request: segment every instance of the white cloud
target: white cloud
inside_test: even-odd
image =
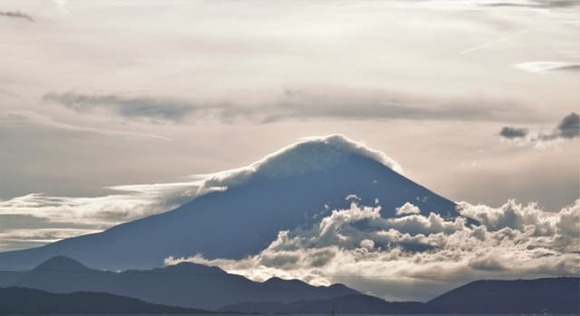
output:
[[[72,228],[61,227],[57,228],[22,229],[14,229],[0,230],[0,248],[6,251],[29,247],[39,246],[75,236],[89,234],[99,232],[99,230],[93,229]]]
[[[250,177],[256,174],[272,177],[279,177],[290,174],[306,173],[325,168],[337,163],[348,154],[355,154],[370,158],[381,163],[387,167],[399,173],[403,172],[402,167],[393,159],[381,152],[370,148],[359,142],[354,141],[342,135],[337,134],[321,137],[313,137],[303,138],[298,142],[266,156],[260,160],[255,162],[248,166],[214,174],[208,177],[204,182],[204,189],[225,187],[245,182]]]
[[[418,214],[420,213],[420,209],[416,206],[408,202],[402,206],[396,209],[396,215],[398,216],[414,214]]]
[[[199,186],[194,182],[145,185],[137,185],[117,186],[108,188],[117,191],[125,191],[120,193],[97,197],[64,197],[48,196],[38,193],[34,193],[0,202],[0,215],[24,215],[47,219],[51,222],[63,223],[89,224],[95,227],[102,228],[168,210],[189,200]]]
[[[533,73],[539,73],[555,71],[565,71],[576,72],[580,71],[580,64],[576,63],[563,62],[555,61],[536,61],[532,62],[528,62],[516,64],[515,67],[520,69],[526,71]]]
[[[534,205],[520,205],[511,200],[499,208],[461,203],[462,214],[479,219],[481,224],[471,225],[464,219],[446,220],[436,214],[426,216],[416,215],[387,219],[379,217],[379,208],[353,206],[349,209],[335,211],[311,229],[291,231],[281,231],[271,245],[258,254],[241,260],[216,259],[208,261],[201,253],[189,258],[166,258],[166,264],[173,264],[184,260],[209,265],[216,265],[232,273],[240,274],[260,282],[274,276],[285,278],[298,278],[315,285],[325,285],[340,282],[364,292],[368,292],[390,300],[428,299],[456,286],[479,278],[532,278],[544,276],[577,275],[580,271],[580,257],[578,250],[580,228],[577,219],[580,214],[580,199],[573,204],[556,213],[543,212]]]
[[[200,184],[197,180],[192,182],[161,184],[116,186],[108,188],[116,191],[116,194],[94,197],[58,197],[35,193],[6,200],[0,200],[0,221],[4,220],[9,224],[0,228],[0,250],[5,251],[39,246],[63,239],[101,231],[115,225],[169,210],[182,204],[197,194]],[[28,218],[22,222],[31,224],[18,229],[12,229],[11,224],[13,217]]]

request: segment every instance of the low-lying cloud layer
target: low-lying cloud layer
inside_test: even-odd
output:
[[[454,287],[480,278],[510,279],[548,276],[577,275],[580,271],[579,237],[580,229],[577,219],[580,215],[580,199],[557,213],[544,212],[532,204],[526,206],[510,201],[498,208],[461,203],[461,214],[478,220],[480,224],[470,225],[465,218],[446,220],[434,213],[424,216],[401,211],[398,218],[381,218],[378,208],[353,205],[348,209],[335,211],[312,228],[280,232],[276,240],[259,254],[238,261],[223,259],[207,260],[201,253],[189,258],[166,258],[166,265],[184,261],[218,266],[232,273],[240,274],[255,280],[262,281],[274,276],[288,279],[297,278],[315,285],[326,285],[339,282],[360,290],[391,300],[426,300]],[[412,209],[410,204],[400,209]]]
[[[547,132],[543,131],[533,131],[527,128],[506,126],[502,128],[499,134],[502,138],[509,139],[516,139],[531,143],[536,143],[547,142],[559,139],[572,139],[580,137],[580,118],[578,114],[574,113],[570,113],[569,115],[565,116],[553,130]]]
[[[200,182],[196,180],[191,182],[144,185],[132,185],[109,187],[114,193],[106,196],[90,197],[66,197],[50,196],[36,193],[7,200],[0,200],[0,251],[14,250],[43,245],[63,239],[91,233],[99,232],[112,226],[162,212],[170,210],[184,203],[199,193]]]

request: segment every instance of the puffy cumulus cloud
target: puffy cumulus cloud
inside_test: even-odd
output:
[[[499,132],[499,136],[505,139],[518,139],[526,143],[532,143],[538,145],[548,142],[561,139],[574,139],[580,137],[580,116],[576,113],[572,112],[566,116],[559,122],[557,126],[550,131],[531,131],[527,128],[512,127],[506,126]]]
[[[418,214],[420,213],[420,209],[416,206],[408,202],[402,206],[397,208],[396,210],[396,214],[397,216],[413,214]]]
[[[300,279],[315,285],[328,285],[334,283],[343,283],[356,289],[391,300],[427,300],[449,289],[476,279],[487,278],[509,279],[548,276],[575,275],[580,274],[579,233],[580,200],[556,213],[543,212],[533,204],[523,205],[510,201],[498,208],[462,203],[460,208],[462,215],[479,220],[478,225],[461,217],[449,221],[434,213],[427,216],[412,214],[395,218],[381,218],[378,207],[366,207],[353,204],[350,209],[336,210],[312,227],[280,232],[275,240],[259,254],[239,260],[219,259],[208,260],[201,253],[189,258],[166,258],[166,264],[188,261],[202,264],[218,266],[232,273],[240,274],[257,281],[264,281],[273,276],[288,279]]]
[[[576,138],[580,136],[580,118],[578,114],[574,113],[570,113],[570,114],[563,118],[556,129],[560,132],[560,136],[564,138]]]

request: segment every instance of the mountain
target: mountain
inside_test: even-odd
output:
[[[488,280],[476,281],[450,291],[428,302],[431,310],[449,313],[497,314],[501,313],[506,314],[516,313],[537,314],[580,314],[580,278],[546,278],[533,280]]]
[[[387,302],[376,297],[365,295],[351,295],[325,300],[310,300],[288,303],[273,302],[259,303],[253,302],[230,305],[219,310],[222,312],[238,312],[252,314],[326,314],[332,312],[339,314],[416,314],[426,312],[426,304],[418,302]]]
[[[262,283],[252,281],[238,275],[229,274],[219,268],[190,263],[181,263],[177,265],[149,270],[131,270],[120,272],[113,272],[91,269],[70,258],[64,257],[54,257],[27,272],[19,272],[19,278],[13,282],[0,285],[5,287],[9,286],[38,289],[56,293],[89,292],[102,292],[131,297],[158,304],[193,308],[216,309],[229,305],[252,301],[257,302],[275,301],[280,302],[290,302],[311,299],[327,299],[349,295],[360,295],[360,293],[345,286],[338,284],[327,287],[315,287],[294,279],[289,281],[275,278]]]
[[[136,299],[103,293],[80,292],[67,294],[56,294],[34,289],[18,288],[0,288],[0,315],[5,314],[15,315],[28,314],[210,314],[207,311],[159,305],[147,303]]]
[[[164,259],[170,256],[185,257],[200,253],[207,258],[228,258],[239,259],[259,252],[275,239],[279,231],[311,225],[337,208],[348,208],[351,202],[344,198],[354,195],[365,205],[380,205],[382,217],[395,217],[395,209],[408,202],[418,206],[424,215],[434,211],[449,219],[458,216],[455,203],[432,192],[408,179],[393,169],[398,169],[397,164],[382,154],[367,148],[344,137],[336,136],[305,140],[266,157],[250,166],[210,177],[205,183],[208,192],[173,210],[116,226],[103,232],[64,240],[38,248],[0,253],[0,268],[30,269],[35,264],[57,255],[71,256],[96,268],[112,270],[134,268],[144,269],[162,266]]]
[[[246,313],[274,314],[279,313],[302,314],[326,314],[332,311],[338,314],[484,314],[569,314],[579,315],[580,311],[580,278],[551,278],[549,279],[498,281],[476,281],[450,291],[426,303],[412,302],[387,302],[375,297],[363,295],[352,295],[324,300],[308,300],[288,303],[272,302],[249,302],[227,306],[219,310],[225,312],[236,311]]]
[[[331,311],[341,314],[541,314],[580,314],[580,278],[553,278],[529,280],[492,280],[476,281],[447,292],[426,303],[414,302],[387,302],[381,299],[363,294],[339,284],[328,287],[314,287],[300,281],[274,278],[262,283],[251,281],[241,276],[229,274],[218,268],[189,263],[148,270],[132,270],[120,272],[112,272],[91,269],[70,258],[57,256],[41,264],[31,271],[15,271],[18,280],[9,285],[0,283],[0,287],[30,288],[55,293],[108,293],[121,296],[119,306],[133,306],[122,300],[130,297],[142,301],[128,301],[164,305],[226,312],[263,313],[325,314]],[[4,298],[13,296],[3,296],[0,290],[0,307],[10,306],[10,298],[2,305]],[[87,304],[110,298],[87,297]],[[31,302],[45,302],[44,295],[37,299],[32,295]],[[74,296],[55,296],[55,300],[61,298]],[[79,298],[76,302],[81,302],[85,298]],[[94,312],[104,312],[99,308]]]

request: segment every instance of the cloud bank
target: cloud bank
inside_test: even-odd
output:
[[[428,216],[413,214],[395,218],[380,218],[379,208],[352,205],[350,209],[336,210],[310,229],[299,229],[279,232],[277,239],[259,254],[240,260],[217,259],[209,260],[198,254],[189,258],[166,258],[166,265],[185,261],[218,266],[232,273],[240,274],[260,282],[274,276],[288,279],[297,278],[315,285],[326,285],[339,282],[368,293],[391,300],[426,300],[454,287],[481,278],[509,279],[548,276],[577,275],[580,271],[579,237],[580,225],[577,220],[580,215],[580,199],[573,204],[556,213],[543,212],[533,204],[523,205],[510,201],[498,208],[461,203],[461,214],[477,219],[481,224],[470,226],[463,217],[451,221],[433,213]],[[411,204],[400,209],[412,209]]]
[[[63,239],[91,233],[95,233],[119,224],[173,209],[191,199],[197,194],[200,186],[199,180],[190,182],[144,185],[131,185],[108,187],[115,192],[107,196],[87,197],[70,197],[48,196],[43,194],[35,193],[6,200],[0,200],[0,251],[14,250],[40,246]]]
[[[259,123],[270,123],[282,121],[298,121],[318,119],[343,120],[379,120],[383,119],[492,121],[512,118],[513,114],[511,110],[505,110],[508,103],[512,109],[518,105],[504,100],[486,100],[454,98],[443,99],[435,96],[428,97],[390,91],[356,91],[338,88],[306,90],[296,89],[287,89],[275,97],[248,104],[236,99],[206,100],[193,101],[189,100],[147,96],[132,96],[112,94],[91,94],[68,92],[64,93],[50,92],[41,97],[45,101],[58,104],[80,113],[85,113],[99,111],[129,119],[136,119],[157,122],[171,122],[176,123],[193,122],[205,119],[216,119],[225,123],[244,121]]]

